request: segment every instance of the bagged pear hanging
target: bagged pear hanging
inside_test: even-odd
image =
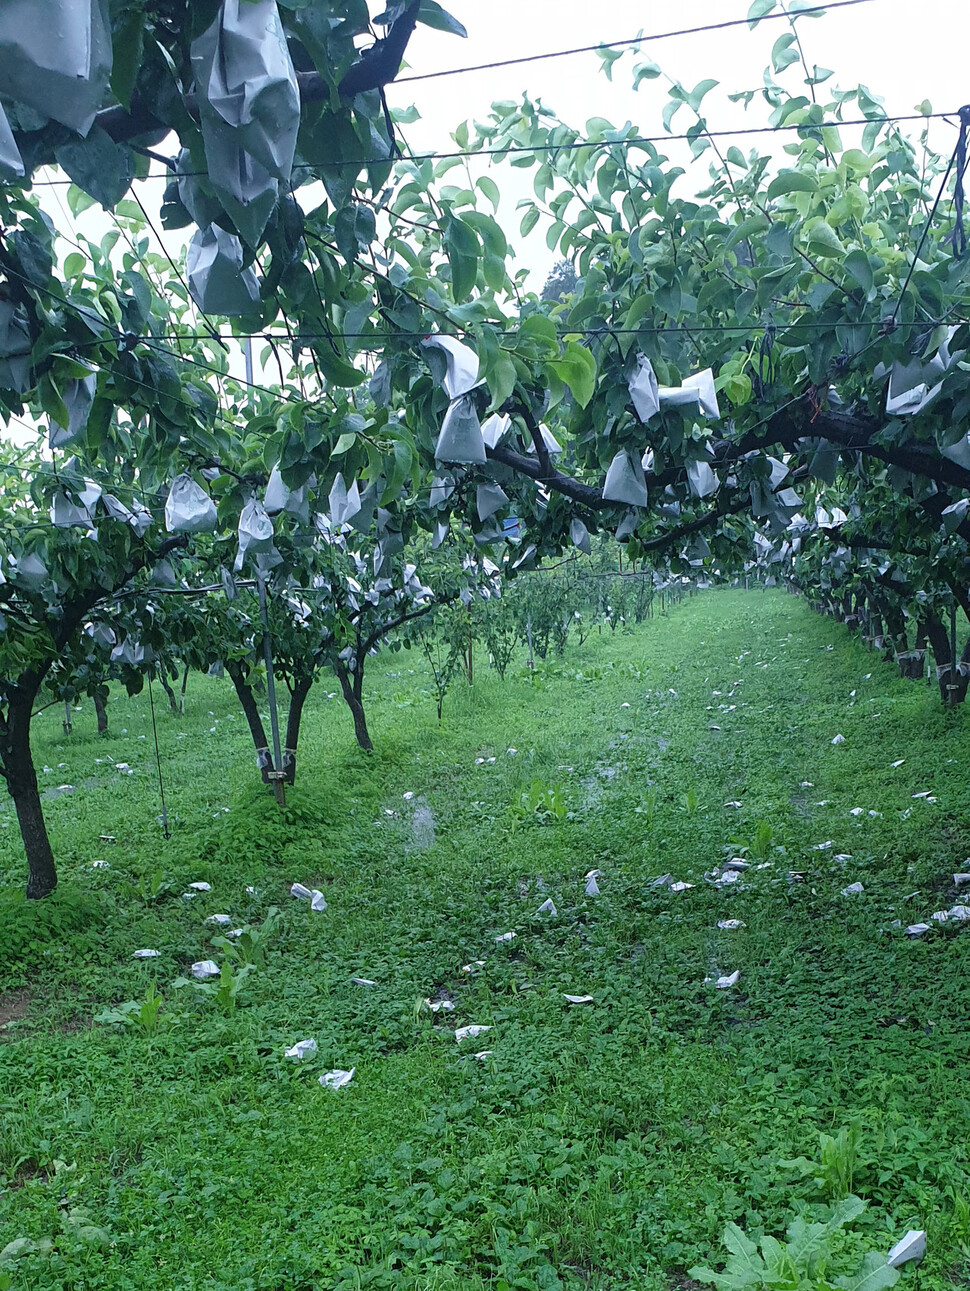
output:
[[[300,119],[300,99],[297,81],[275,0],[224,0],[214,22],[191,45],[191,57],[198,91],[203,137],[210,180],[242,236],[253,246],[257,245],[278,198],[279,181],[289,182]]]
[[[0,7],[0,92],[86,137],[98,111],[108,100],[108,81],[112,66],[112,50],[109,0],[45,0],[42,6],[35,0],[4,0]]]
[[[171,533],[198,533],[215,531],[217,519],[217,511],[213,501],[188,473],[182,473],[173,480],[165,507],[166,530]]]
[[[273,555],[276,551],[273,544],[274,530],[272,521],[259,501],[254,497],[246,505],[241,512],[238,529],[238,550],[233,569],[236,574],[241,570],[247,556]]]
[[[259,285],[252,267],[243,269],[243,251],[239,239],[216,225],[195,231],[186,251],[186,271],[190,293],[197,306],[205,313],[233,316],[250,312],[259,304]]]

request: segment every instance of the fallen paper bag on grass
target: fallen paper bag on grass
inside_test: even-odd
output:
[[[586,882],[584,892],[587,897],[592,897],[600,895],[600,891],[595,874],[591,875]]]
[[[889,1251],[886,1258],[889,1265],[894,1268],[913,1262],[919,1263],[926,1254],[926,1230],[910,1230]]]
[[[140,949],[133,952],[133,957],[137,959],[148,959],[158,957],[160,957],[161,952],[153,949],[149,949]]]
[[[317,1053],[317,1041],[313,1038],[303,1040],[299,1041],[291,1047],[286,1049],[284,1055],[287,1058],[296,1061],[301,1061],[308,1055]]]
[[[696,885],[682,881],[669,883],[668,887],[671,892],[680,892],[688,890],[694,887]]]
[[[319,1082],[321,1086],[338,1089],[350,1083],[355,1073],[356,1068],[351,1068],[349,1071],[338,1069],[333,1070],[319,1077]]]
[[[845,738],[842,734],[837,734],[831,741],[831,745],[836,745],[845,742]]]
[[[736,919],[722,920],[717,922],[717,928],[723,930],[736,930],[747,927],[743,921]]]
[[[583,1004],[595,1002],[593,996],[589,995],[575,995],[567,993],[564,993],[564,997],[570,1004]]]
[[[476,972],[477,969],[484,966],[486,962],[485,960],[476,960],[462,966],[460,971],[465,974],[470,975]]]
[[[361,977],[353,977],[349,979],[352,984],[363,986],[377,986],[376,982],[370,979],[366,979]]]
[[[921,937],[931,930],[931,925],[924,923],[917,923],[906,927],[906,935],[912,939]]]
[[[211,891],[211,886],[208,882],[202,881],[197,881],[189,884],[188,887],[198,892],[207,892]]]
[[[220,971],[218,964],[212,960],[197,961],[191,965],[191,972],[193,977],[200,980],[204,980],[219,975]]]
[[[432,1000],[429,998],[424,1001],[425,1006],[431,1011],[435,1013],[442,1011],[454,1011],[455,1007],[454,1001],[446,1000]]]
[[[548,914],[552,916],[556,916],[558,912],[556,906],[551,898],[547,898],[540,906],[537,911],[537,915]]]
[[[863,886],[861,882],[856,882],[849,885],[845,888],[841,890],[841,895],[846,896],[862,894],[864,890]]]
[[[322,893],[316,889],[309,889],[299,883],[293,883],[290,892],[291,896],[303,900],[309,900],[312,911],[321,912],[327,910],[327,903]]]
[[[736,970],[728,975],[721,975],[714,982],[716,989],[723,990],[733,987],[738,982],[740,974],[740,970]]]
[[[496,943],[509,942],[517,937],[515,931],[509,931],[494,938]]]
[[[231,923],[231,916],[223,913],[217,913],[206,918],[204,922],[208,924],[213,924],[225,926]]]
[[[492,1029],[491,1025],[486,1025],[472,1024],[456,1029],[455,1034],[455,1038],[458,1043],[467,1038],[474,1038]]]

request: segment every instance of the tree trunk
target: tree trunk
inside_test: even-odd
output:
[[[185,712],[185,706],[187,682],[189,673],[189,664],[185,664],[182,677],[179,706],[180,715],[184,716]]]
[[[33,673],[22,677],[8,704],[6,719],[0,732],[0,761],[17,814],[28,864],[28,880],[26,894],[29,899],[39,899],[50,895],[57,886],[56,867],[46,827],[30,745],[29,730],[33,705],[42,678]]]
[[[243,670],[239,663],[227,662],[226,667],[232,681],[245,715],[255,746],[258,766],[264,783],[272,783],[269,773],[273,770],[273,759],[268,745],[264,727],[252,689],[245,680]]]
[[[101,692],[100,688],[94,691],[92,695],[93,704],[96,712],[97,722],[97,732],[99,736],[107,735],[109,727],[107,709],[107,696]]]
[[[965,702],[970,674],[967,669],[968,652],[970,652],[970,641],[965,648],[962,657],[954,669],[950,637],[944,624],[934,615],[927,615],[925,622],[927,632],[936,662],[937,680],[942,702],[950,706]]]
[[[292,786],[295,782],[297,753],[301,722],[304,706],[314,680],[314,674],[298,678],[291,692],[287,721],[283,754],[283,769],[286,774],[286,783]]]
[[[342,664],[337,667],[337,674],[345,700],[353,716],[356,737],[359,747],[365,751],[373,751],[373,746],[368,732],[362,698],[363,668],[359,659],[356,670],[352,678],[348,669]]]
[[[156,670],[160,682],[168,698],[172,715],[179,716],[179,711],[178,702],[174,691],[168,679],[164,665],[159,663]]]

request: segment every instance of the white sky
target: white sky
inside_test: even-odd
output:
[[[645,35],[639,56],[629,52],[614,64],[611,82],[603,73],[599,56],[589,53],[391,87],[388,102],[400,109],[415,104],[422,119],[401,131],[409,147],[418,152],[452,151],[451,133],[464,118],[486,120],[492,101],[519,98],[525,92],[549,106],[568,124],[582,130],[590,117],[604,117],[617,127],[631,121],[643,135],[662,135],[661,110],[668,96],[666,79],[646,80],[637,93],[631,87],[637,58],[648,57],[689,89],[708,76],[721,82],[704,100],[703,110],[712,131],[766,125],[771,108],[759,95],[747,110],[727,99],[731,92],[760,88],[774,39],[790,28],[784,20],[763,21],[753,33],[746,27],[650,40],[652,34],[745,18],[750,0],[692,0],[688,3],[611,0],[598,5],[582,0],[449,0],[444,6],[469,29],[467,41],[419,25],[409,47],[407,76]],[[855,6],[799,21],[798,28],[808,63],[834,68],[834,78],[817,90],[822,102],[829,85],[852,88],[860,83],[884,98],[887,113],[909,113],[925,98],[936,111],[953,111],[970,99],[970,79],[966,72],[967,8],[956,0],[925,0],[916,8],[902,0],[868,0]],[[503,196],[498,216],[522,264],[532,271],[531,286],[538,291],[556,256],[545,247],[543,223],[522,245],[516,202],[531,195],[532,172],[500,164],[493,173]],[[60,228],[71,229],[63,189],[46,189],[42,202]],[[681,193],[704,188],[708,178],[708,156],[703,155],[680,182]],[[157,179],[138,185],[139,195],[157,224],[163,183]],[[99,239],[111,224],[103,212],[94,208],[79,219],[76,227]],[[933,121],[929,141],[938,151],[950,153],[957,134],[949,124]],[[800,67],[796,63],[778,79],[795,94],[802,91]],[[672,143],[660,150],[680,163],[690,163],[684,144]],[[673,132],[681,133],[695,120],[685,105],[674,119]],[[723,143],[767,150],[767,140],[741,137]],[[191,230],[165,236],[170,249],[177,256]],[[916,139],[921,126],[915,121],[903,129]],[[846,144],[861,136],[861,129],[843,133]],[[372,13],[385,6],[373,0]]]

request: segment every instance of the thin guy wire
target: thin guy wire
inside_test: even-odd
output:
[[[820,4],[793,14],[783,11],[767,14],[763,17],[752,21],[747,18],[727,21],[686,29],[674,30],[586,46],[498,61],[486,64],[461,67],[435,72],[395,78],[393,85],[437,79],[449,76],[533,63],[563,57],[615,48],[634,46],[660,40],[699,34],[743,26],[755,26],[759,22],[821,14],[834,10],[872,1],[870,0],[834,0],[829,4]]]
[[[580,139],[552,144],[518,145],[511,144],[495,148],[470,149],[416,154],[403,159],[389,156],[295,163],[293,170],[339,169],[349,167],[360,169],[401,161],[418,163],[431,161],[516,155],[624,147],[679,141],[693,142],[700,137],[709,139],[741,137],[799,131],[809,133],[831,128],[877,125],[881,126],[910,121],[948,120],[957,114],[952,112],[938,112],[927,115],[920,113],[866,117],[760,127],[743,127],[713,131],[699,125],[682,134],[639,135],[626,138],[596,140]],[[32,186],[58,186],[74,183],[68,178],[61,180],[31,180]],[[143,177],[138,183],[162,179],[170,181],[170,175],[160,173]],[[179,177],[207,177],[208,172],[179,171]]]

